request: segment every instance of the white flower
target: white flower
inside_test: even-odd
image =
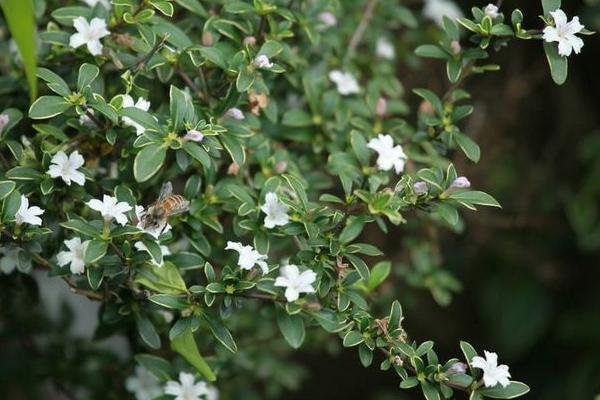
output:
[[[300,293],[314,293],[314,289],[311,284],[316,280],[316,273],[310,269],[300,273],[298,267],[292,264],[290,264],[280,268],[280,275],[276,279],[274,285],[277,286],[286,288],[285,292],[285,296],[288,302],[293,302],[299,298]]]
[[[338,70],[330,71],[329,76],[330,80],[336,84],[338,92],[342,95],[346,95],[355,94],[360,92],[360,88],[357,81],[351,73],[343,72]]]
[[[250,245],[245,246],[238,242],[228,241],[225,250],[234,250],[239,253],[238,266],[242,269],[247,270],[251,270],[256,264],[260,267],[264,275],[270,271],[266,262],[267,256],[261,254],[257,251]]]
[[[229,109],[228,109],[224,114],[225,117],[229,117],[233,118],[237,120],[244,120],[245,118],[244,114],[243,113],[239,108],[234,107]]]
[[[497,6],[491,3],[484,8],[484,12],[486,16],[489,16],[492,20],[496,18],[500,15],[499,12],[499,10]]]
[[[122,108],[134,107],[144,111],[148,111],[150,107],[151,103],[147,100],[140,96],[135,103],[133,99],[130,95],[123,95]],[[131,119],[131,118],[124,116],[122,120],[125,126],[130,126],[135,128],[138,136],[145,132],[145,128],[141,125]]]
[[[256,67],[261,68],[269,68],[273,67],[273,63],[269,60],[268,56],[264,55],[258,55],[254,60],[253,62]]]
[[[100,3],[106,10],[110,10],[111,9],[111,5],[109,1],[107,0],[81,0],[88,5],[88,6],[93,7],[97,4]]]
[[[548,26],[543,29],[543,39],[547,42],[558,42],[558,53],[562,56],[570,56],[573,50],[577,54],[579,54],[584,44],[583,40],[575,35],[584,29],[584,26],[579,22],[579,18],[576,16],[569,22],[567,22],[567,17],[561,9],[558,9],[550,13],[556,26]]]
[[[367,146],[378,153],[377,164],[379,169],[383,171],[388,171],[394,168],[397,174],[401,173],[404,169],[405,162],[407,158],[406,154],[405,154],[401,145],[394,145],[393,138],[389,135],[379,134],[377,138],[374,138],[369,141]]]
[[[127,216],[124,214],[133,208],[128,203],[124,202],[119,202],[115,197],[104,195],[103,200],[93,199],[86,203],[90,208],[101,213],[101,214],[106,221],[109,221],[114,218],[116,222],[123,226],[127,224]]]
[[[206,400],[218,400],[219,398],[219,392],[217,388],[213,386],[208,385],[207,387]]]
[[[4,113],[0,114],[0,133],[2,133],[2,132],[6,126],[10,122],[10,118],[8,114]]]
[[[85,175],[77,169],[84,165],[85,161],[78,151],[75,151],[68,156],[62,151],[60,151],[55,154],[51,160],[51,164],[47,172],[52,178],[60,178],[69,186],[71,185],[71,181],[83,186],[85,183]]]
[[[183,138],[183,140],[189,141],[200,142],[204,139],[204,137],[203,133],[195,129],[190,129]]]
[[[163,392],[158,379],[146,369],[140,366],[136,366],[134,375],[128,377],[125,382],[125,388],[130,392],[134,394],[136,400],[152,400],[163,394]]]
[[[74,274],[80,274],[84,272],[85,268],[84,257],[86,249],[90,241],[82,242],[80,238],[76,237],[72,239],[64,241],[64,245],[68,248],[68,251],[62,251],[57,254],[57,263],[62,267],[70,263],[70,271]]]
[[[376,45],[376,55],[381,58],[390,60],[394,59],[395,55],[395,50],[393,45],[390,41],[385,38],[379,38]]]
[[[484,351],[485,355],[485,359],[478,356],[473,357],[471,364],[473,367],[482,369],[484,384],[487,387],[492,387],[498,384],[498,383],[504,387],[508,386],[510,383],[509,379],[511,376],[509,372],[509,367],[506,365],[497,365],[497,354],[493,352]]]
[[[170,231],[172,227],[169,223],[165,221],[165,224],[159,224],[158,226],[152,227],[151,226],[145,227],[142,221],[142,217],[146,214],[143,206],[137,205],[135,207],[135,211],[137,218],[138,222],[136,226],[141,230],[157,239],[163,233]]]
[[[266,214],[264,221],[264,226],[268,229],[274,228],[276,226],[281,226],[286,225],[289,221],[289,217],[287,213],[289,208],[288,206],[280,201],[275,193],[270,192],[265,195],[265,203],[261,206],[261,210]]]
[[[89,22],[82,16],[73,19],[73,25],[78,32],[71,35],[69,45],[70,47],[77,48],[85,44],[91,55],[98,55],[102,54],[102,50],[103,48],[100,39],[110,34],[110,33],[107,29],[106,21],[99,18],[94,18]]]
[[[160,245],[161,254],[161,258],[159,262],[156,261],[152,255],[148,248],[143,242],[139,241],[138,241],[134,243],[134,247],[139,251],[144,251],[150,255],[150,262],[155,266],[161,268],[164,264],[164,260],[163,256],[170,255],[171,253],[168,247],[164,245]]]
[[[317,19],[322,23],[324,28],[326,28],[333,27],[337,25],[337,18],[332,12],[326,11],[318,14]]]
[[[470,188],[471,184],[467,177],[461,176],[459,177],[458,177],[451,183],[450,188],[462,189]]]
[[[29,200],[23,195],[21,195],[21,201],[20,206],[18,210],[15,215],[16,225],[20,225],[24,223],[41,226],[42,220],[37,216],[42,214],[46,211],[36,206],[29,207]]]
[[[425,0],[425,5],[423,9],[423,15],[437,23],[440,27],[443,25],[443,17],[445,16],[453,20],[463,16],[463,14],[459,7],[452,1],[448,0]]]
[[[193,375],[185,372],[180,372],[179,377],[179,382],[173,381],[166,382],[164,393],[175,396],[175,400],[200,400],[200,396],[208,395],[208,388],[206,382],[201,382],[195,383],[195,379]]]
[[[0,247],[0,254],[4,255],[0,260],[0,271],[6,274],[10,274],[17,267],[19,263],[18,255],[20,249],[17,247]]]

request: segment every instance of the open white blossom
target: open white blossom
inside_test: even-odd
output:
[[[163,394],[163,391],[159,380],[151,373],[146,369],[138,365],[135,369],[134,375],[128,377],[125,382],[125,387],[129,392],[134,394],[136,400],[152,400]]]
[[[313,293],[316,291],[312,286],[316,279],[316,273],[309,269],[300,273],[298,266],[291,264],[280,267],[280,274],[276,279],[274,285],[280,287],[285,287],[286,289],[284,294],[288,302],[292,302],[298,299],[301,293]]]
[[[261,269],[263,274],[266,274],[270,271],[266,262],[267,256],[261,254],[252,247],[253,246],[247,245],[245,246],[238,242],[228,241],[225,250],[233,250],[239,252],[238,265],[241,269],[247,270],[251,270],[257,264]]]
[[[394,168],[397,174],[401,173],[404,169],[405,164],[407,157],[401,145],[394,145],[393,138],[389,135],[379,134],[377,138],[374,138],[369,141],[367,146],[378,153],[377,164],[379,169],[383,171],[388,171]]]
[[[155,266],[161,268],[164,264],[164,256],[168,255],[172,254],[171,253],[168,247],[164,245],[159,245],[161,252],[161,257],[160,261],[156,262],[153,257],[147,246],[142,242],[138,241],[134,243],[134,247],[139,251],[143,251],[149,254],[150,256],[150,262]]]
[[[83,166],[85,162],[83,157],[76,151],[72,152],[68,157],[64,151],[60,151],[55,154],[51,160],[51,164],[47,172],[52,178],[61,178],[66,184],[70,186],[72,181],[83,186],[85,183],[85,175],[77,169]]]
[[[149,101],[142,97],[139,97],[135,103],[133,99],[130,95],[124,95],[123,98],[122,107],[125,108],[134,107],[144,111],[148,111],[151,105]],[[122,119],[124,125],[134,127],[138,136],[145,132],[145,128],[141,125],[125,115]]]
[[[393,45],[390,41],[382,37],[377,40],[376,47],[376,54],[379,58],[391,60],[395,58],[395,50]]]
[[[204,382],[200,382],[196,383],[193,375],[189,373],[180,372],[179,377],[179,382],[175,381],[170,381],[165,385],[164,392],[170,395],[175,396],[175,400],[200,400],[202,396],[206,396],[208,393],[208,385]]]
[[[339,94],[344,95],[348,95],[355,94],[360,92],[360,88],[358,83],[352,74],[347,72],[343,72],[338,70],[332,70],[329,74],[330,80],[336,84],[337,90]]]
[[[71,35],[69,45],[70,47],[77,48],[83,45],[86,45],[89,52],[93,55],[101,55],[103,47],[100,41],[100,39],[110,34],[110,33],[107,29],[106,21],[99,18],[93,18],[89,23],[85,18],[80,16],[73,19],[73,25],[77,32]]]
[[[109,1],[110,0],[82,0],[84,3],[91,7],[93,7],[97,4],[100,3],[106,10],[110,10],[111,9],[111,5]]]
[[[172,227],[166,220],[164,224],[153,227],[152,226],[146,227],[142,222],[142,218],[145,214],[145,210],[143,206],[137,205],[135,207],[135,213],[138,221],[136,226],[141,230],[157,239],[163,233],[170,231]]]
[[[229,117],[233,118],[237,120],[244,120],[245,118],[244,114],[243,113],[239,108],[233,107],[227,110],[224,114],[225,117]]]
[[[57,254],[57,261],[59,266],[63,267],[70,263],[70,271],[74,274],[80,274],[84,272],[85,268],[85,264],[84,259],[85,251],[90,241],[82,242],[78,236],[69,240],[65,240],[64,244],[68,249],[68,251],[62,251]]]
[[[485,15],[490,17],[492,20],[496,18],[500,15],[499,10],[499,8],[495,5],[491,3],[484,8],[484,13]]]
[[[219,392],[217,388],[215,386],[207,385],[207,387],[206,400],[219,400]]]
[[[264,221],[264,226],[268,229],[274,228],[276,226],[281,226],[286,225],[289,221],[289,217],[287,213],[289,208],[287,205],[280,201],[275,193],[270,192],[265,195],[265,203],[261,206],[261,210],[266,214]]]
[[[127,202],[119,202],[115,197],[104,195],[103,200],[93,199],[86,203],[90,208],[101,213],[105,221],[109,221],[114,218],[116,222],[123,226],[127,224],[127,217],[125,213],[131,210],[132,208]]]
[[[261,68],[269,68],[273,67],[274,64],[270,61],[269,57],[263,54],[262,55],[258,55],[254,60],[253,62],[256,67]]]
[[[483,371],[483,379],[485,387],[492,387],[498,384],[502,385],[504,387],[508,386],[510,383],[509,379],[511,376],[509,372],[509,367],[506,365],[498,365],[497,360],[497,354],[493,352],[484,351],[485,359],[479,356],[474,356],[471,362],[472,367],[478,368]]]
[[[41,226],[43,220],[38,216],[43,214],[46,211],[40,208],[41,207],[35,206],[29,207],[29,200],[23,195],[21,195],[21,201],[20,206],[18,210],[15,215],[16,225],[18,226],[24,223],[28,224],[33,225]]]
[[[3,254],[3,257],[0,258],[0,270],[5,274],[9,274],[15,270],[19,263],[18,257],[20,249],[17,247],[0,247],[0,254]]]
[[[461,9],[451,0],[425,0],[425,5],[423,9],[423,15],[427,18],[432,20],[441,27],[443,24],[443,17],[445,16],[453,20],[463,16]]]
[[[579,17],[575,17],[569,22],[567,22],[567,15],[560,9],[550,12],[556,26],[548,26],[543,29],[543,39],[547,42],[558,42],[558,55],[567,57],[571,55],[573,51],[577,54],[579,54],[584,44],[583,40],[575,35],[584,29],[584,27],[579,21]]]

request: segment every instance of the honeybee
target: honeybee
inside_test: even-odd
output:
[[[150,205],[144,214],[141,218],[141,226],[144,230],[148,230],[156,232],[160,234],[166,226],[168,217],[177,214],[188,211],[190,202],[182,196],[177,194],[172,193],[173,188],[171,182],[165,182],[162,186],[158,197],[156,201]]]

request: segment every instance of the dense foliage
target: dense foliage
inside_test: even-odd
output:
[[[509,380],[508,366],[498,365],[496,353],[477,351],[468,342],[460,342],[461,358],[441,359],[433,350],[433,342],[411,336],[402,323],[405,317],[398,300],[383,305],[377,293],[394,267],[368,239],[375,228],[386,234],[390,226],[405,224],[408,235],[417,226],[436,225],[459,231],[464,223],[458,210],[475,211],[477,206],[500,206],[491,195],[475,189],[448,160],[457,151],[473,162],[480,161],[480,148],[460,127],[473,110],[468,93],[460,87],[466,78],[500,68],[485,59],[513,40],[543,39],[553,79],[560,84],[567,78],[567,56],[584,46],[576,34],[587,33],[577,20],[568,21],[556,0],[543,1],[543,31],[523,28],[523,15],[518,9],[506,16],[494,5],[473,9],[470,18],[434,12],[443,5],[428,1],[425,15],[439,25],[434,27],[411,8],[391,2],[279,1],[116,0],[91,2],[91,7],[37,1],[35,9],[39,32],[37,76],[45,83],[29,109],[23,70],[32,71],[24,50],[7,50],[3,64],[10,72],[1,78],[6,92],[0,117],[2,270],[17,282],[35,269],[45,269],[54,280],[63,280],[75,294],[101,303],[95,339],[126,335],[133,357],[118,361],[94,347],[77,352],[80,358],[97,363],[86,368],[103,370],[118,362],[127,368],[111,368],[118,385],[68,374],[76,358],[50,374],[60,389],[94,398],[120,398],[129,390],[138,398],[215,398],[217,388],[224,398],[277,397],[283,387],[295,387],[299,379],[278,337],[295,350],[304,344],[318,349],[324,335],[337,335],[344,347],[356,347],[361,365],[396,371],[401,389],[419,388],[426,399],[452,398],[455,392],[467,392],[471,399],[517,397],[530,391],[524,383]],[[435,250],[424,237],[415,235],[413,268],[403,270],[410,285],[429,290],[439,304],[448,304],[461,282],[435,265]],[[441,94],[422,87],[406,91],[396,74],[397,62],[416,63],[417,57],[438,59],[445,63],[449,88]],[[433,28],[439,44],[423,43]],[[260,379],[269,382],[263,392],[251,386]],[[407,40],[397,44],[393,39],[400,31]],[[172,183],[174,196],[164,193]]]

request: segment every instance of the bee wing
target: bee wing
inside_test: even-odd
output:
[[[182,198],[182,200],[176,203],[176,205],[170,209],[168,215],[170,216],[182,213],[188,211],[189,209],[190,202],[187,200]]]
[[[164,200],[172,194],[173,188],[171,182],[169,182],[171,181],[163,183],[157,200],[157,203]]]

